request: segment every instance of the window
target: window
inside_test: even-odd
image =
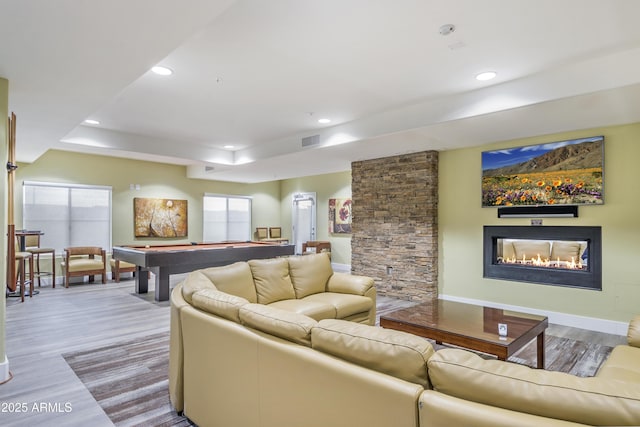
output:
[[[214,242],[234,240],[237,241],[247,241],[251,240],[251,198],[247,197],[205,194],[203,201],[203,242]]]
[[[64,248],[72,246],[99,246],[108,251],[111,247],[111,187],[38,182],[29,182],[25,181],[23,187],[23,228],[30,230],[40,230],[45,233],[41,238],[41,246],[52,247],[58,252],[62,252]]]

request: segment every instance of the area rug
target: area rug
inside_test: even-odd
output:
[[[569,373],[581,377],[589,377],[594,376],[601,365],[607,359],[613,348],[611,347],[584,341],[579,341],[547,334],[545,336],[545,369],[549,370]],[[508,359],[510,361],[523,364],[530,366],[536,366],[537,352],[536,340],[534,340],[513,356]]]
[[[179,416],[172,408],[169,401],[168,382],[169,334],[166,332],[121,342],[106,346],[62,355],[64,359],[90,392],[111,420],[117,426],[191,426],[192,424],[184,417]]]
[[[91,393],[115,425],[120,426],[137,426],[142,425],[165,426],[192,426],[187,419],[177,415],[170,405],[168,391],[169,336],[166,332],[133,340],[125,341],[107,346],[63,355],[68,364]],[[593,376],[612,351],[611,347],[554,336],[547,334],[545,338],[546,369],[565,372],[584,377]],[[508,360],[531,366],[536,366],[536,344],[534,340]]]
[[[563,372],[582,377],[591,377],[595,375],[602,364],[608,357],[613,348],[608,346],[545,334],[545,370]],[[513,362],[535,368],[537,367],[537,341],[533,340],[528,344],[509,358],[508,362]],[[430,340],[435,350],[452,347],[445,344],[440,345]],[[475,351],[480,356],[486,359],[494,359],[497,357]]]

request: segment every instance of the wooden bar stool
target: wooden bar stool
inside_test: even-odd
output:
[[[24,302],[25,289],[28,282],[30,286],[30,291],[29,296],[32,297],[34,293],[34,274],[33,255],[29,252],[24,252],[20,251],[20,246],[18,241],[16,239],[16,248],[15,259],[18,266],[16,273],[17,273],[17,285],[20,286],[20,292],[21,302]],[[26,276],[27,260],[29,264],[29,279],[27,282]]]
[[[44,248],[40,247],[40,234],[36,235],[27,235],[25,238],[26,251],[32,254],[35,259],[35,270],[34,275],[38,280],[38,287],[41,287],[41,276],[52,276],[52,287],[55,288],[55,283],[56,279],[55,272],[55,265],[56,261],[55,254],[55,249],[51,248]],[[51,254],[51,271],[42,271],[40,265],[40,256],[50,254]]]

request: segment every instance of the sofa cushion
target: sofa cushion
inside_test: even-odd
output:
[[[333,305],[324,303],[297,299],[288,299],[279,301],[269,304],[269,306],[308,316],[318,321],[324,319],[336,319],[336,310]]]
[[[556,261],[554,260],[560,259],[560,261],[567,261],[569,262],[573,259],[576,263],[579,261],[581,253],[581,246],[582,246],[579,242],[555,241],[552,246],[550,259]]]
[[[295,299],[295,294],[289,273],[289,265],[286,258],[275,258],[271,259],[252,260],[248,261],[253,277],[257,294],[257,302],[261,304],[267,304],[286,299]]]
[[[312,329],[311,336],[312,347],[322,352],[347,360],[351,362],[428,388],[427,369],[426,363],[428,359],[434,352],[430,343],[426,340],[408,333],[340,320],[327,319],[319,322],[317,326]]]
[[[525,413],[508,410],[453,397],[433,390],[425,390],[419,398],[419,427],[455,427],[462,426],[485,427],[586,427],[583,424],[548,418]]]
[[[218,290],[241,297],[252,303],[257,302],[257,296],[252,274],[251,270],[247,262],[237,262],[232,264],[218,267],[207,268],[200,271],[207,277],[208,277]]]
[[[325,292],[321,293],[315,294],[303,298],[303,301],[314,302],[332,306],[335,308],[336,315],[331,318],[344,319],[358,313],[368,312],[373,307],[373,302],[370,298],[358,295],[334,293],[332,292]]]
[[[597,377],[602,378],[626,381],[634,382],[640,384],[640,348],[623,345],[620,345],[615,347],[608,358],[598,370]]]
[[[373,278],[359,275],[353,275],[349,273],[339,272],[335,272],[330,278],[328,282],[326,291],[339,293],[360,295],[364,295],[371,292],[373,290],[375,296],[374,282]]]
[[[189,304],[193,304],[192,295],[198,291],[204,289],[216,289],[216,288],[209,278],[203,274],[200,270],[190,272],[182,282],[182,293],[183,297]]]
[[[627,337],[627,341],[630,346],[636,347],[640,347],[640,315],[636,315],[630,322],[628,329]]]
[[[457,349],[444,349],[439,351],[428,360],[429,378],[434,389],[438,391],[455,397],[502,408],[552,418],[593,425],[640,425],[640,385],[597,377],[583,378],[565,373],[533,369],[526,366],[497,360],[486,360],[471,352]]]
[[[104,268],[104,264],[103,264],[102,260],[98,259],[80,258],[75,259],[69,259],[68,272],[75,272],[91,270],[99,270]]]
[[[310,317],[304,315],[260,304],[246,304],[240,308],[240,321],[245,325],[254,329],[306,346],[310,346],[310,335],[312,328],[318,323]]]
[[[318,254],[294,256],[288,258],[291,280],[295,290],[296,298],[300,299],[308,295],[324,292],[326,288],[327,283],[333,272],[328,254],[324,253]]]
[[[118,263],[120,271],[121,270],[126,269],[131,269],[136,267],[136,265],[125,261],[121,261]],[[116,260],[114,259],[110,259],[110,266],[115,269],[116,264]],[[30,249],[31,252],[34,249]]]
[[[550,243],[543,241],[514,241],[513,245],[516,258],[520,260],[524,257],[528,260],[535,258],[539,255],[543,259],[549,258],[550,254]]]
[[[193,306],[202,310],[235,322],[240,323],[239,312],[240,307],[250,302],[243,298],[213,289],[203,289],[196,292],[192,295]]]

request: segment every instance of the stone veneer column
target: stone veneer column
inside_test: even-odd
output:
[[[378,294],[396,298],[417,301],[428,301],[437,297],[438,236],[437,231],[438,173],[438,151],[426,151],[417,153],[357,162],[352,163],[352,253],[351,268],[353,273],[373,277],[376,283]],[[392,267],[392,273],[387,275],[387,267]]]

